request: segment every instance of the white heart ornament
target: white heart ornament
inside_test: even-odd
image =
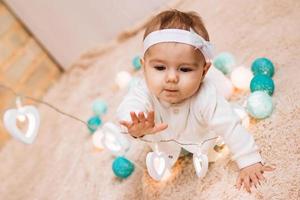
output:
[[[146,164],[149,175],[154,179],[158,181],[162,179],[166,171],[169,167],[169,163],[167,161],[167,156],[165,153],[161,152],[157,153],[158,152],[149,152],[146,157]]]
[[[24,106],[18,109],[10,109],[6,111],[3,118],[4,124],[4,126],[9,133],[15,138],[20,141],[27,144],[32,144],[35,139],[38,132],[38,130],[40,122],[39,113],[37,109],[33,106]],[[17,117],[22,115],[27,117],[28,121],[28,128],[25,134],[17,127]]]
[[[117,126],[114,124],[110,122],[108,122],[104,124],[102,130],[103,134],[102,141],[103,146],[113,154],[117,156],[121,156],[125,154],[129,149],[130,147],[130,143],[128,139],[121,133],[121,129]]]
[[[206,155],[202,154],[195,154],[197,153],[193,154],[193,162],[196,173],[199,178],[203,178],[206,174],[208,169],[208,157]]]

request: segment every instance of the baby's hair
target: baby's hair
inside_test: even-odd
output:
[[[150,20],[146,26],[146,29],[144,35],[144,39],[149,34],[154,31],[165,29],[171,29],[173,28],[187,30],[189,31],[191,27],[192,29],[206,40],[209,41],[209,37],[208,33],[200,16],[195,12],[182,12],[175,9],[164,11],[163,11]]]

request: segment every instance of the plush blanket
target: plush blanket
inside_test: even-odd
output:
[[[43,105],[38,106],[41,116],[41,124],[37,138],[32,145],[26,145],[14,140],[9,141],[0,152],[0,199],[30,200],[35,199],[144,199],[209,199],[213,200],[236,199],[266,199],[295,200],[300,198],[300,78],[299,60],[300,50],[300,1],[294,0],[281,1],[277,0],[262,1],[258,0],[232,0],[228,1],[204,0],[186,0],[177,5],[177,9],[198,11],[203,18],[210,34],[211,41],[215,44],[216,52],[228,51],[235,55],[238,64],[249,67],[255,58],[264,56],[270,58],[274,62],[276,69],[273,79],[276,87],[273,97],[275,108],[270,118],[258,121],[252,121],[250,129],[261,151],[262,156],[268,164],[276,165],[276,171],[264,174],[268,180],[249,194],[242,190],[238,191],[234,186],[238,173],[238,168],[228,155],[209,165],[209,170],[206,177],[202,179],[197,178],[192,163],[191,157],[187,156],[179,160],[173,170],[172,176],[168,180],[161,182],[155,182],[148,175],[145,168],[145,156],[148,150],[144,144],[137,142],[132,144],[131,149],[127,156],[135,163],[135,171],[129,178],[122,180],[115,177],[111,169],[114,157],[104,150],[97,150],[93,147],[90,134],[84,124],[62,115]],[[111,45],[108,50],[101,53],[94,52],[89,63],[89,56],[85,56],[75,64],[71,71],[64,74],[45,95],[44,100],[66,112],[85,120],[92,116],[92,102],[97,99],[102,99],[107,101],[109,108],[108,113],[103,117],[103,121],[115,121],[115,111],[127,89],[118,89],[114,82],[115,75],[121,70],[126,70],[137,76],[142,72],[133,72],[131,65],[131,59],[142,51],[141,44],[143,29],[136,33],[138,34]],[[245,92],[244,97],[250,94]]]

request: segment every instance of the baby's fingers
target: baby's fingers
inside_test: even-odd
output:
[[[154,124],[154,111],[150,111],[147,115],[147,119],[146,119],[149,123]]]
[[[276,168],[270,166],[264,165],[261,170],[264,172],[265,171],[272,171],[276,169]]]
[[[146,119],[145,120],[145,116],[143,112],[139,112],[138,117],[139,117],[139,121],[143,123],[145,123]]]
[[[153,134],[161,131],[166,129],[168,126],[167,124],[163,123],[161,124],[159,124],[154,127],[151,132],[151,134]]]
[[[261,172],[256,172],[256,176],[257,176],[259,180],[264,181],[265,181],[265,177],[263,176]]]
[[[119,121],[120,124],[124,126],[128,129],[131,127],[131,123],[126,121],[120,120],[122,121]]]
[[[255,187],[256,189],[258,184],[260,185],[259,181],[255,173],[251,175],[250,174],[251,182],[252,183],[253,183]],[[249,185],[252,187],[252,184]]]
[[[136,112],[130,112],[130,115],[133,123],[136,124],[140,121],[139,120],[136,114],[134,113]]]
[[[236,186],[239,191],[242,185],[242,178],[239,176],[236,182]]]
[[[246,176],[244,179],[244,187],[248,193],[251,193],[250,186],[250,180],[249,176]]]

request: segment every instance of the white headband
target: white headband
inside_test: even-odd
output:
[[[144,49],[143,54],[144,52],[144,55],[148,48],[149,48],[153,45],[163,42],[175,42],[187,44],[193,46],[201,51],[205,58],[206,62],[211,62],[213,58],[213,53],[212,44],[196,33],[191,29],[188,31],[180,29],[163,29],[156,31],[152,32],[148,35],[146,37],[144,40]]]

